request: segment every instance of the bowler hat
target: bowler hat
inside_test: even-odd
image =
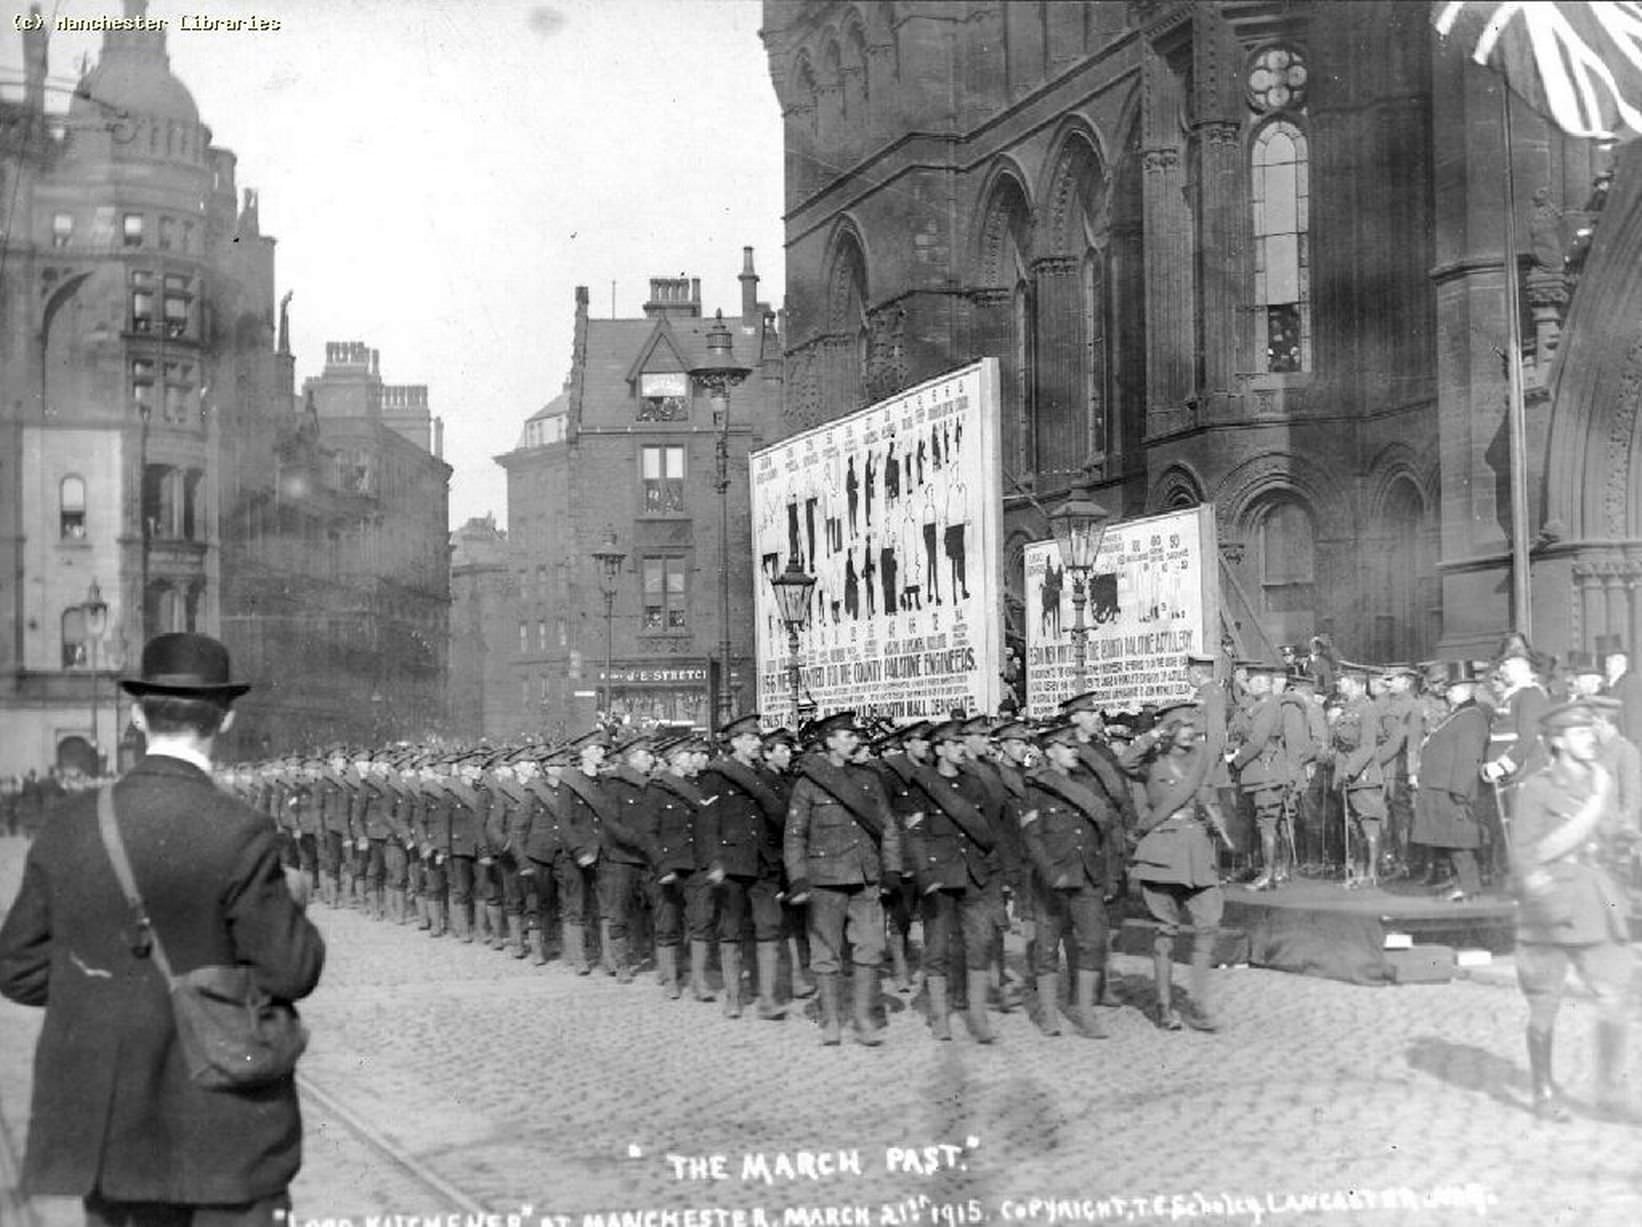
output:
[[[139,677],[120,679],[120,687],[135,698],[153,694],[192,698],[214,698],[230,700],[249,691],[250,684],[231,682],[230,656],[225,646],[210,636],[187,632],[173,632],[155,636],[144,645],[141,656]]]

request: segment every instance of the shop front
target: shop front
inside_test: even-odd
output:
[[[609,672],[610,713],[615,720],[634,728],[646,728],[661,724],[691,726],[705,730],[711,721],[710,670],[705,661],[697,663],[658,665],[614,664]],[[601,667],[595,672],[601,700],[607,683],[606,671]]]

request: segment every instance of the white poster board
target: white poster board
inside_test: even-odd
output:
[[[816,580],[809,627],[800,636],[801,683],[821,714],[845,710],[902,721],[943,715],[953,708],[993,712],[1001,696],[1002,627],[999,611],[1002,501],[998,440],[998,369],[990,357],[754,453],[750,458],[752,538],[760,569],[755,597],[759,708],[767,725],[795,727],[787,633],[770,583],[793,554]]]
[[[1084,619],[1088,632],[1084,681],[1080,683],[1076,661],[1073,577],[1062,566],[1059,545],[1053,540],[1030,543],[1025,550],[1027,633],[1027,714],[1037,718],[1052,716],[1063,701],[1085,690],[1100,692],[1103,708],[1130,711],[1192,697],[1184,676],[1184,653],[1218,651],[1218,557],[1212,504],[1109,525],[1090,577]]]

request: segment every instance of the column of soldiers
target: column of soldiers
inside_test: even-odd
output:
[[[661,738],[598,729],[568,744],[434,753],[412,747],[288,760],[234,771],[229,782],[261,804],[286,834],[290,860],[331,904],[548,963],[631,982],[651,962],[666,993],[776,1022],[813,994],[824,1044],[883,1042],[883,964],[896,997],[920,990],[931,1035],[949,1041],[956,1013],[976,1043],[997,1038],[989,1013],[1027,1005],[1043,1034],[1103,1037],[1117,996],[1106,974],[1113,910],[1131,887],[1153,921],[1154,1020],[1161,1029],[1218,1029],[1211,968],[1223,904],[1224,865],[1237,813],[1251,815],[1262,864],[1253,888],[1274,889],[1301,866],[1338,856],[1364,884],[1419,847],[1432,880],[1452,871],[1456,901],[1481,890],[1477,853],[1492,844],[1502,864],[1504,824],[1488,839],[1495,797],[1505,818],[1548,760],[1540,722],[1548,705],[1531,648],[1509,642],[1487,669],[1501,683],[1491,708],[1477,701],[1488,678],[1466,661],[1426,668],[1419,696],[1413,667],[1339,665],[1330,705],[1308,673],[1247,661],[1227,686],[1210,656],[1183,661],[1195,698],[1147,714],[1143,731],[1103,720],[1098,693],[1073,697],[1047,727],[977,716],[873,730],[841,711],[802,731],[764,733],[756,713],[728,725],[717,748],[694,736]],[[1642,809],[1642,766],[1618,730],[1624,707],[1591,717],[1614,784],[1616,828],[1634,829]],[[1017,983],[1004,968],[1003,935],[1014,927],[1026,936],[1026,977]],[[1189,926],[1187,994],[1172,983],[1176,946]],[[916,976],[910,937],[915,916],[924,938]]]

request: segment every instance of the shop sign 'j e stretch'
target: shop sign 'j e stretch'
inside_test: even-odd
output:
[[[800,636],[801,684],[822,712],[850,709],[899,721],[947,713],[952,708],[995,712],[1001,693],[1002,626],[1000,616],[1001,502],[998,363],[990,357],[752,454],[750,463],[754,546],[761,568],[755,597],[760,710],[769,724],[793,724],[787,633],[770,582],[793,555],[816,580],[809,626]]]
[[[1219,651],[1212,634],[1219,624],[1218,567],[1213,505],[1204,506],[1116,523],[1107,528],[1088,581],[1084,620],[1088,632],[1083,677],[1079,678],[1075,640],[1074,577],[1062,563],[1059,544],[1053,540],[1030,543],[1025,550],[1027,630],[1027,713],[1035,718],[1053,715],[1062,701],[1085,690],[1097,691],[1108,709],[1133,711],[1192,697],[1183,672],[1185,652]]]

